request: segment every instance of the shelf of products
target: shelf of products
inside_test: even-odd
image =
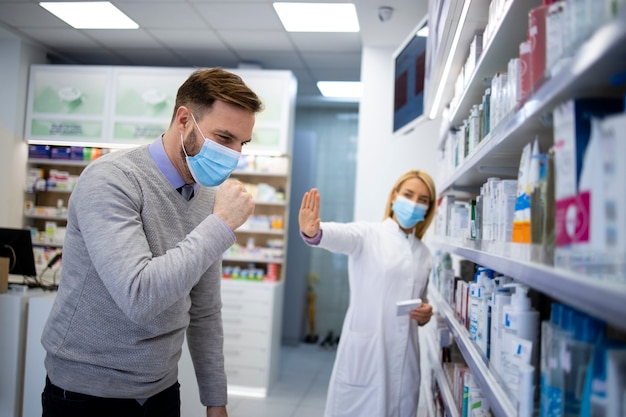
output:
[[[72,190],[82,170],[93,160],[110,151],[109,149],[91,148],[72,146],[29,145],[29,158],[27,162],[27,177],[25,187],[24,210],[23,215],[25,227],[31,227],[36,264],[42,265],[62,247],[64,238],[67,219],[67,207]]]
[[[505,3],[501,18],[495,22],[489,34],[482,34],[489,39],[483,40],[483,48],[474,70],[471,75],[466,75],[466,86],[455,107],[450,110],[449,126],[455,126],[460,124],[470,111],[472,105],[479,101],[485,89],[485,81],[491,79],[501,68],[502,60],[513,58],[518,52],[511,49],[511,45],[518,45],[527,37],[527,19],[520,19],[520,16],[525,16],[531,8],[540,4],[540,0],[527,0],[525,1],[509,1]],[[472,32],[466,31],[468,36]],[[480,6],[474,3],[474,7]]]
[[[450,101],[456,75],[452,69],[460,67],[465,57],[454,52],[458,48],[467,46],[476,32],[485,26],[487,16],[485,11],[488,7],[489,0],[446,1],[440,0],[430,0],[429,9],[429,34],[427,48],[427,59],[431,67],[429,80],[426,86],[425,105],[425,114],[439,114],[442,105]]]
[[[551,144],[552,138],[548,128],[552,111],[556,105],[572,97],[596,96],[608,90],[607,86],[612,75],[626,70],[626,62],[620,58],[623,54],[623,46],[626,41],[626,12],[621,15],[599,28],[587,42],[580,48],[567,66],[545,82],[521,108],[510,114],[483,139],[472,154],[468,156],[449,178],[442,179],[438,186],[441,191],[457,187],[469,187],[476,190],[491,176],[498,172],[493,168],[511,166],[517,166],[523,147],[539,133],[540,144],[546,149]],[[485,88],[483,84],[480,93],[464,95],[464,109],[480,101],[480,97]],[[466,117],[470,112],[459,112],[448,123],[449,128],[459,124],[459,117]],[[494,72],[482,72],[482,67],[477,67],[477,71],[481,71],[482,78],[493,76]],[[518,11],[512,6],[523,2],[511,2],[511,7],[507,15]],[[440,148],[446,141],[441,139]],[[488,54],[489,50],[482,52]]]
[[[243,156],[239,168],[232,173],[231,177],[240,180],[252,195],[255,202],[255,212],[235,233],[237,240],[235,244],[225,252],[223,259],[224,263],[224,278],[259,281],[284,281],[287,239],[286,229],[288,214],[288,199],[290,163],[288,156],[256,156]]]
[[[438,0],[430,0],[429,22],[436,22],[435,28],[447,28],[454,42],[441,41],[432,62],[428,102],[434,106],[432,113],[443,111],[443,120],[437,145],[441,157],[436,187],[442,200],[459,212],[444,213],[443,227],[430,242],[434,247],[511,278],[518,289],[527,286],[536,297],[534,308],[544,314],[560,302],[590,320],[601,321],[618,333],[626,331],[626,290],[623,261],[599,257],[594,254],[565,261],[554,253],[560,249],[569,249],[561,238],[575,233],[564,228],[580,227],[580,212],[569,210],[565,221],[563,209],[557,214],[554,176],[563,178],[588,161],[576,161],[573,169],[560,173],[552,152],[569,139],[574,142],[574,159],[584,152],[588,138],[578,132],[578,113],[566,113],[562,118],[572,117],[572,133],[557,123],[563,103],[590,97],[611,97],[624,102],[624,87],[626,31],[626,9],[621,2],[611,2],[611,8],[601,9],[592,1],[565,0],[560,2],[505,0],[488,2],[465,0],[453,6]],[[528,415],[537,404],[522,395],[522,391],[509,392],[511,381],[501,382],[509,376],[497,373],[466,327],[460,323],[450,305],[434,290],[430,298],[438,314],[444,318],[481,389],[486,393],[493,413],[498,416]],[[518,227],[520,223],[508,222],[509,207],[520,200],[520,195],[505,190],[505,185],[521,183],[518,173],[531,171],[530,164],[519,167],[522,155],[536,139],[539,150],[532,154],[541,154],[552,183],[545,180],[540,201],[528,202],[542,208],[540,222],[531,226],[543,236],[523,236],[523,241],[545,243],[512,243],[511,230],[502,225]],[[487,223],[486,236],[474,233],[482,219],[471,217],[473,209],[485,210],[478,195],[491,197],[492,223]],[[487,112],[487,129],[483,131],[483,110],[485,103],[502,104],[497,115]],[[474,64],[470,58],[479,32],[484,38]],[[577,30],[567,27],[569,36],[560,36],[563,32],[548,32],[566,25],[578,25]],[[481,13],[489,18],[486,26],[477,26],[475,16]],[[501,180],[502,186],[483,193],[494,176],[493,182]],[[507,206],[494,210],[495,195]],[[530,363],[535,376],[541,371],[534,358]],[[577,236],[580,249],[592,239]],[[592,184],[606,184],[608,180],[602,177]],[[523,190],[531,182],[523,177]],[[583,261],[590,263],[585,269],[579,264]],[[464,214],[465,222],[454,223]],[[502,88],[495,97],[494,88]],[[563,10],[578,14],[564,15]],[[525,385],[523,394],[531,391]],[[454,224],[452,233],[446,228]]]
[[[460,417],[459,411],[455,403],[453,394],[448,380],[445,375],[444,370],[441,364],[441,358],[439,358],[437,352],[439,352],[441,348],[437,348],[436,343],[437,338],[431,327],[425,331],[421,330],[424,333],[429,332],[426,334],[422,334],[422,340],[425,340],[426,352],[429,361],[436,381],[440,391],[445,410],[445,415],[448,417]],[[430,402],[434,400],[430,399],[426,400]],[[430,322],[427,326],[431,326]]]
[[[477,381],[488,402],[493,413],[499,417],[508,417],[517,415],[516,405],[512,403],[510,395],[503,388],[503,384],[495,374],[491,372],[484,356],[479,352],[474,344],[471,340],[467,331],[457,319],[451,307],[438,295],[437,291],[431,288],[429,291],[429,297],[434,309],[438,314],[444,318],[474,377]]]
[[[626,315],[626,286],[617,286],[611,282],[591,279],[587,276],[567,270],[553,267],[528,260],[532,257],[531,253],[534,248],[530,245],[522,244],[452,239],[442,239],[436,238],[435,242],[438,248],[512,277],[549,296],[564,303],[575,306],[579,309],[604,320],[619,329],[626,331],[626,323],[623,319]]]

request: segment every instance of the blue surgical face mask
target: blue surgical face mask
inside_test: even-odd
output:
[[[419,222],[424,220],[424,217],[428,209],[427,205],[416,203],[400,195],[398,195],[392,206],[392,209],[400,226],[404,229],[411,229]]]
[[[181,145],[186,157],[187,164],[195,182],[208,187],[220,185],[228,178],[237,165],[241,154],[234,150],[208,139],[202,132],[196,122],[192,113],[193,122],[204,139],[204,143],[199,153],[193,156],[187,155],[184,146],[182,133],[181,136]]]

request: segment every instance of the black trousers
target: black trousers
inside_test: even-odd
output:
[[[180,386],[178,382],[161,392],[151,397],[142,405],[134,399],[104,398],[67,391],[52,384],[46,376],[46,384],[42,395],[43,417],[180,417]]]

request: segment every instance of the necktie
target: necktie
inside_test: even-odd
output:
[[[176,189],[186,200],[190,200],[193,197],[194,193],[194,189],[192,185],[190,184],[186,184]]]

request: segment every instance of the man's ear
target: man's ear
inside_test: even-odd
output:
[[[185,130],[187,125],[191,122],[191,116],[190,109],[185,106],[181,106],[177,109],[175,117],[175,121],[179,126],[181,133]]]

